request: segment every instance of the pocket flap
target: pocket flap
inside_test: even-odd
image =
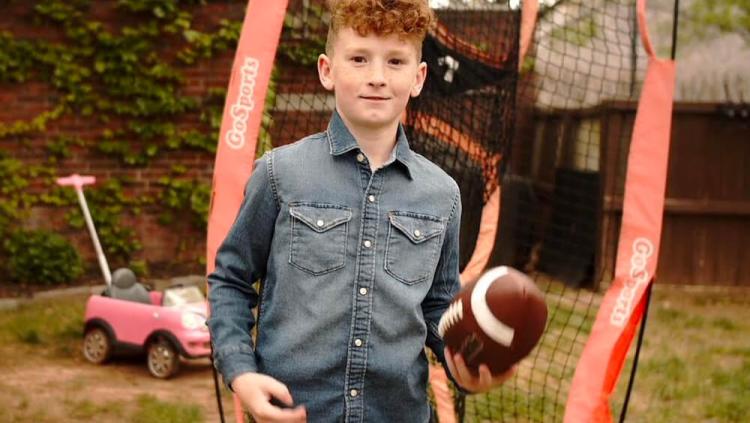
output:
[[[418,244],[439,235],[443,232],[445,225],[440,219],[435,217],[405,212],[390,212],[389,218],[392,225],[398,229],[414,243]]]
[[[293,217],[304,223],[316,232],[324,232],[343,223],[348,222],[352,216],[351,210],[332,205],[305,205],[299,204],[297,205],[290,205],[289,211]]]

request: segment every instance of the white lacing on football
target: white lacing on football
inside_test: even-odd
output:
[[[461,298],[458,301],[451,303],[449,307],[446,312],[442,316],[438,326],[438,331],[441,338],[442,338],[447,330],[458,322],[463,319],[463,307]]]
[[[514,328],[507,325],[495,317],[486,301],[486,295],[489,288],[497,279],[508,274],[508,269],[505,265],[488,270],[477,282],[472,291],[470,300],[471,310],[478,325],[484,333],[496,342],[507,347],[510,347],[514,338]]]

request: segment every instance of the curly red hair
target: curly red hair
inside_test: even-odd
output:
[[[372,33],[380,36],[393,34],[411,41],[420,46],[428,31],[433,28],[437,20],[434,13],[430,8],[427,0],[327,0],[328,6],[331,13],[331,18],[326,46],[326,51],[330,54],[332,50],[332,45],[338,31],[343,28],[351,28],[363,37]]]

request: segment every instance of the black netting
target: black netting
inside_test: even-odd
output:
[[[410,103],[405,124],[412,148],[440,166],[456,180],[461,189],[463,209],[460,250],[460,265],[462,269],[469,260],[476,244],[483,206],[498,186],[501,160],[512,138],[517,69],[517,43],[520,14],[497,5],[492,7],[455,9],[441,9],[437,11],[439,22],[437,29],[428,35],[423,46],[423,60],[428,64],[429,76],[421,94]]]
[[[617,201],[616,194],[620,196],[627,152],[622,150],[630,136],[634,96],[638,95],[645,63],[638,39],[634,0],[568,1],[541,1],[533,42],[521,67],[515,113],[515,133],[502,177],[502,217],[492,264],[509,264],[531,275],[545,291],[549,310],[548,326],[540,343],[528,358],[520,363],[516,376],[495,392],[465,398],[465,421],[561,421],[571,380],[600,303],[601,295],[610,277],[612,256],[605,256],[606,244],[612,241],[604,236],[612,233]],[[620,186],[620,192],[612,192],[612,186]]]
[[[482,208],[496,187],[502,187],[500,228],[490,265],[508,264],[531,275],[546,292],[549,311],[548,327],[538,347],[519,366],[515,377],[493,392],[455,400],[463,421],[561,421],[572,375],[600,302],[601,283],[608,278],[603,234],[613,232],[604,213],[616,214],[617,192],[609,192],[607,186],[622,186],[626,144],[632,124],[632,106],[623,107],[638,94],[644,62],[637,37],[634,0],[565,0],[541,2],[532,46],[519,70],[518,60],[521,7],[515,1],[443,0],[434,2],[440,26],[426,37],[422,55],[429,68],[428,81],[421,95],[410,103],[405,124],[412,148],[440,166],[460,184],[464,209],[461,231],[461,267],[471,258],[478,232]],[[321,0],[291,0],[276,61],[270,121],[265,122],[273,146],[284,145],[325,128],[334,106],[333,95],[321,87],[314,64],[324,45],[328,21]],[[630,118],[608,119],[619,113]],[[605,160],[611,169],[603,172]]]

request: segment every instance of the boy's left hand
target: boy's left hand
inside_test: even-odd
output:
[[[479,373],[478,377],[472,374],[467,367],[461,354],[454,354],[446,347],[444,351],[448,367],[455,381],[463,388],[471,392],[476,393],[486,392],[500,385],[510,378],[515,372],[516,367],[514,366],[504,373],[497,375],[492,375],[487,365],[483,364],[479,366]]]

